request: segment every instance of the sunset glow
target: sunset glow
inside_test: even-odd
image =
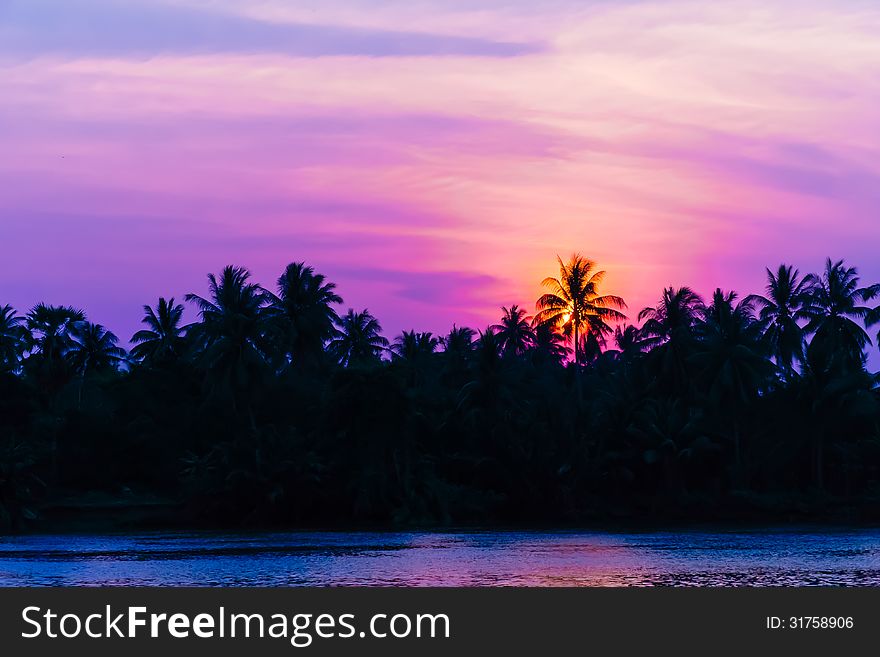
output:
[[[336,283],[347,307],[370,308],[390,335],[409,328],[445,333],[454,322],[482,327],[496,320],[502,303],[533,307],[541,279],[555,272],[556,256],[581,251],[609,272],[602,288],[626,298],[630,316],[657,299],[663,286],[690,284],[704,294],[719,285],[749,292],[762,289],[766,267],[789,261],[803,271],[818,270],[826,256],[848,259],[869,280],[880,279],[880,111],[880,7],[874,0],[740,0],[726,4],[672,0],[593,1],[321,0],[299,2],[211,0],[12,0],[0,4],[0,221],[2,301],[25,310],[38,301],[75,304],[126,339],[137,328],[141,304],[206,289],[206,273],[231,263],[246,266],[269,287],[290,261],[306,261]]]

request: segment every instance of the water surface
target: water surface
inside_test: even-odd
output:
[[[345,585],[398,586],[697,586],[880,585],[880,530],[763,530],[759,531],[694,531],[639,533],[582,532],[340,533],[332,532],[236,534],[178,532],[93,536],[50,536],[0,537],[0,586],[107,585],[173,586],[178,585],[265,586]]]

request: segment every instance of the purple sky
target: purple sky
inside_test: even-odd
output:
[[[228,264],[245,265],[269,287],[289,261],[305,260],[337,282],[346,307],[370,307],[391,336],[406,327],[445,333],[453,322],[482,326],[495,320],[502,304],[534,304],[542,277],[555,273],[555,255],[580,250],[608,270],[607,289],[627,298],[633,316],[667,285],[691,284],[705,294],[718,285],[747,292],[761,290],[765,266],[790,261],[805,271],[819,268],[826,256],[849,259],[871,281],[880,280],[880,6],[873,0],[598,1],[330,0],[0,0],[0,301],[26,310],[37,301],[78,304],[125,339],[138,328],[141,304],[205,289],[205,274]]]

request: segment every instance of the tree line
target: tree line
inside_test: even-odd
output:
[[[880,507],[880,396],[877,377],[866,369],[872,327],[880,323],[880,284],[862,284],[856,268],[829,258],[821,272],[803,275],[791,265],[768,270],[765,293],[743,296],[717,288],[707,300],[688,287],[664,289],[656,305],[639,310],[632,325],[624,299],[602,291],[604,273],[590,260],[575,253],[546,281],[533,315],[517,305],[503,307],[499,322],[479,330],[454,325],[446,335],[406,330],[390,342],[369,310],[339,312],[343,302],[334,284],[303,263],[290,263],[271,290],[254,282],[245,268],[230,266],[208,277],[208,293],[144,306],[143,329],[132,335],[126,352],[116,335],[75,307],[38,304],[23,316],[10,306],[0,307],[0,528],[39,527],[41,510],[57,498],[96,490],[124,497],[152,494],[174,502],[174,520],[182,524],[312,526],[477,523],[579,523],[594,520],[658,517],[682,520],[762,516],[873,519]],[[199,320],[184,325],[184,302],[195,306]]]

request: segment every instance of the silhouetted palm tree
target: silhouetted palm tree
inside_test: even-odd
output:
[[[859,278],[856,268],[845,266],[843,260],[834,262],[828,257],[824,271],[821,275],[811,274],[806,278],[809,289],[809,299],[802,312],[809,320],[805,330],[808,334],[814,334],[809,348],[823,355],[824,362],[831,366],[836,365],[846,368],[861,368],[864,359],[863,350],[871,341],[867,333],[856,320],[863,320],[870,315],[871,309],[863,304],[875,294],[874,287],[859,287]]]
[[[376,318],[366,309],[359,313],[351,309],[337,322],[338,334],[328,345],[328,349],[342,366],[360,365],[374,363],[380,360],[381,355],[387,348],[389,344],[388,340],[381,335],[381,326]]]
[[[607,335],[612,329],[607,322],[622,321],[627,318],[620,310],[627,308],[624,300],[620,296],[599,294],[599,287],[605,275],[605,271],[595,271],[595,263],[576,253],[565,263],[558,257],[560,272],[558,278],[548,277],[541,284],[551,291],[540,297],[535,305],[538,311],[534,321],[539,324],[548,324],[573,338],[575,353],[575,362],[579,363],[580,334],[586,331],[601,336]]]
[[[650,349],[666,342],[693,338],[694,330],[700,320],[704,305],[699,295],[687,286],[676,289],[669,287],[664,289],[663,294],[657,306],[643,308],[638,315],[638,319],[644,322],[642,329],[642,335],[645,343]]]
[[[184,308],[182,304],[175,304],[173,297],[168,300],[160,297],[155,310],[147,304],[142,307],[145,314],[141,322],[150,328],[138,331],[132,336],[131,341],[135,346],[131,349],[131,355],[134,359],[152,364],[169,361],[182,355],[184,350],[185,340],[184,335],[187,327],[181,325]]]
[[[468,327],[458,327],[455,325],[445,337],[439,339],[444,348],[444,352],[451,355],[466,355],[473,351],[473,344],[476,333],[474,330]]]
[[[569,356],[571,349],[566,345],[567,341],[564,335],[554,329],[551,325],[545,323],[536,325],[534,329],[534,339],[532,345],[532,350],[535,355],[538,362],[544,362],[556,364],[562,364]]]
[[[809,285],[807,280],[800,278],[798,270],[789,265],[781,264],[776,272],[766,269],[767,279],[766,296],[758,295],[751,295],[747,298],[757,307],[763,327],[763,335],[777,364],[786,378],[790,378],[794,368],[794,364],[803,361],[804,333],[798,321],[806,319],[803,307],[808,298]]]
[[[58,361],[63,357],[70,345],[69,333],[74,324],[85,320],[85,315],[82,311],[70,306],[53,306],[40,303],[29,312],[26,318],[27,327],[31,334],[33,351],[43,360],[49,362]]]
[[[534,331],[531,325],[532,317],[527,315],[525,310],[514,304],[510,308],[502,307],[503,316],[500,323],[492,326],[493,331],[501,343],[503,352],[507,356],[518,356],[524,354],[534,342]]]
[[[338,316],[332,305],[342,303],[342,299],[335,291],[335,283],[327,282],[324,275],[315,273],[313,269],[300,261],[288,265],[284,272],[278,280],[278,296],[272,296],[272,304],[283,321],[282,331],[289,350],[289,356],[294,364],[303,363],[315,366],[323,354],[324,346],[334,335]]]
[[[84,321],[75,323],[70,330],[71,340],[67,355],[76,372],[84,377],[94,372],[111,369],[116,369],[126,354],[125,350],[117,346],[119,338],[99,324]]]
[[[736,292],[725,293],[716,288],[709,306],[705,308],[703,321],[698,327],[700,339],[690,360],[694,366],[700,390],[708,401],[711,409],[726,420],[720,425],[730,427],[730,435],[733,445],[738,476],[747,486],[748,478],[743,453],[740,418],[746,405],[754,401],[765,388],[771,376],[772,366],[765,354],[760,325],[754,317],[754,305],[751,297],[736,303]]]
[[[429,332],[418,332],[414,331],[403,331],[395,340],[389,349],[395,358],[411,362],[419,360],[434,353],[440,341]]]
[[[252,391],[251,383],[265,371],[271,360],[273,343],[268,332],[269,313],[266,308],[267,297],[264,289],[257,284],[249,282],[250,273],[242,267],[226,266],[218,277],[208,274],[210,300],[195,294],[186,294],[186,300],[197,305],[202,322],[192,326],[190,333],[202,350],[199,358],[208,375],[208,380],[214,390],[224,389],[232,395],[234,408],[237,395],[249,395]]]
[[[655,376],[662,377],[663,387],[672,392],[681,394],[690,384],[687,362],[696,338],[696,330],[701,321],[704,308],[703,300],[689,287],[676,288],[665,288],[657,307],[645,307],[638,315],[639,320],[644,320],[641,333],[644,344],[650,349],[649,363],[654,369]]]
[[[641,330],[636,326],[628,324],[616,326],[614,332],[614,342],[616,349],[610,351],[617,357],[626,361],[631,360],[640,355],[647,349],[647,341],[643,338]]]
[[[8,304],[0,308],[0,372],[9,371],[15,371],[19,366],[21,357],[27,346],[28,336],[27,330],[24,325],[25,318],[18,315],[14,308]]]

